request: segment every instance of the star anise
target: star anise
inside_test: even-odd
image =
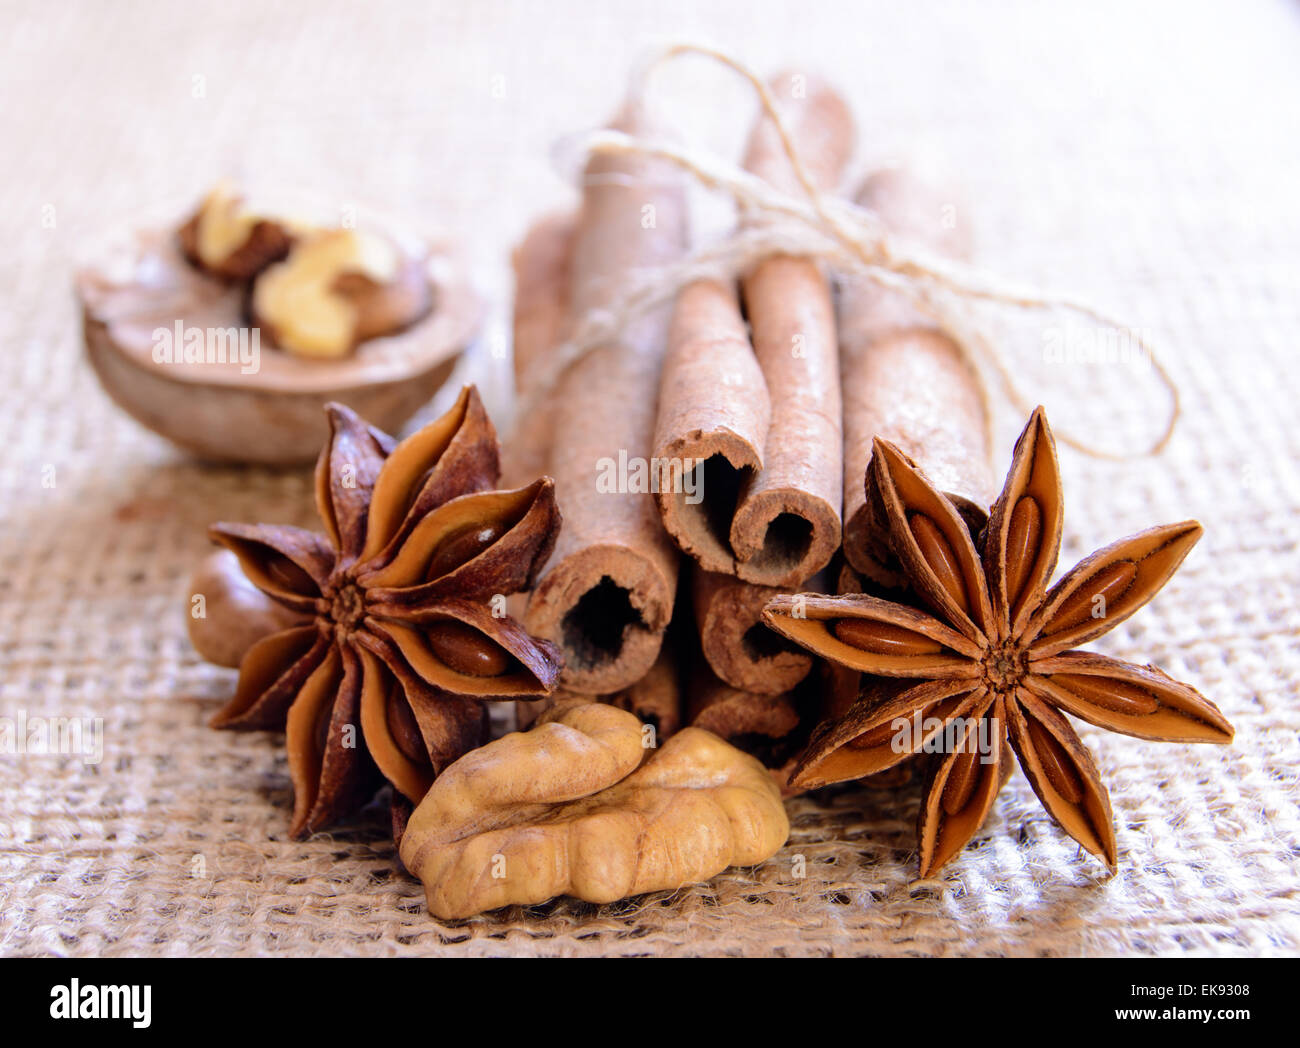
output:
[[[236,554],[247,577],[269,597],[304,616],[304,624],[267,637],[251,647],[241,663],[236,693],[212,721],[216,728],[285,730],[294,801],[291,832],[296,838],[330,825],[374,793],[375,765],[400,793],[417,804],[441,769],[486,739],[487,699],[533,699],[550,693],[558,677],[561,656],[553,645],[533,638],[504,614],[504,596],[528,587],[553,548],[560,520],[549,477],[515,491],[493,491],[499,475],[497,436],[473,387],[466,388],[450,412],[398,444],[340,404],[328,405],[331,433],[316,468],[316,500],[326,535],[288,526],[215,524],[209,536]]]
[[[1195,521],[1153,528],[1110,545],[1086,558],[1047,590],[1059,554],[1064,506],[1054,440],[1041,407],[1020,436],[1003,492],[992,507],[979,550],[961,516],[894,444],[876,439],[871,469],[888,513],[891,545],[924,609],[867,596],[780,596],[765,607],[764,620],[779,633],[832,662],[869,674],[861,697],[841,718],[819,725],[791,776],[792,785],[809,788],[878,772],[920,752],[938,752],[926,788],[919,827],[921,875],[930,875],[961,850],[983,823],[1011,768],[1008,742],[1043,806],[1068,834],[1113,869],[1117,856],[1109,797],[1090,755],[1063,712],[1113,731],[1149,740],[1228,743],[1234,730],[1217,708],[1193,689],[1156,669],[1073,649],[1109,631],[1149,601],[1175,571],[1203,531]]]

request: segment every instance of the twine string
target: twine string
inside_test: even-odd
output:
[[[665,162],[684,172],[708,190],[727,194],[741,211],[766,216],[763,224],[743,223],[725,240],[696,249],[675,262],[638,272],[625,282],[611,305],[579,318],[568,339],[536,366],[521,397],[520,417],[537,406],[567,370],[595,349],[616,339],[627,323],[674,299],[681,289],[700,279],[732,279],[775,253],[815,258],[838,274],[861,277],[900,294],[947,331],[961,350],[995,372],[1007,399],[1025,414],[1033,403],[1020,388],[1004,354],[972,318],[969,304],[978,302],[1028,311],[1070,312],[1101,325],[1132,331],[1089,302],[1063,294],[1019,286],[982,268],[932,254],[897,241],[877,214],[853,203],[821,192],[811,178],[768,86],[758,75],[729,54],[701,45],[678,42],[653,55],[633,76],[629,97],[634,106],[646,97],[652,72],[684,54],[710,58],[735,72],[751,86],[772,126],[805,200],[779,191],[759,177],[700,151],[670,142],[656,141],[609,129],[593,131],[579,140],[580,153],[586,157],[623,155]],[[1092,457],[1120,462],[1161,453],[1169,443],[1181,412],[1179,389],[1147,338],[1133,330],[1134,341],[1169,394],[1170,412],[1158,439],[1139,452],[1119,453],[1101,449],[1057,426],[1056,439]]]

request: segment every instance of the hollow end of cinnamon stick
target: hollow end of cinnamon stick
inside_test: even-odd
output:
[[[771,488],[743,499],[732,520],[731,538],[738,557],[736,569],[739,578],[755,584],[788,589],[826,566],[840,544],[841,524],[838,510],[827,500],[795,488]]]
[[[814,265],[811,282],[798,259],[771,260],[789,279],[756,276],[753,293],[779,298],[787,292],[808,302],[783,313],[781,303],[757,305],[756,338],[762,339],[762,353],[750,341],[734,287],[703,280],[684,289],[675,306],[661,386],[654,455],[664,477],[657,499],[664,526],[679,547],[707,571],[734,575],[760,585],[793,586],[823,568],[839,543],[838,374],[828,285]],[[790,274],[790,262],[802,267]]]
[[[739,494],[761,466],[750,444],[731,431],[706,432],[696,429],[659,447],[655,456],[660,463],[689,464],[690,468],[680,467],[681,484],[664,483],[656,497],[664,528],[682,550],[707,571],[729,573],[735,568],[734,556],[730,546],[730,527]]]
[[[774,586],[793,586],[824,568],[841,542],[842,462],[843,443],[841,382],[834,311],[829,282],[817,263],[806,259],[778,256],[766,260],[742,280],[742,292],[751,326],[754,352],[765,377],[772,404],[772,417],[764,453],[764,467],[742,490],[731,525],[730,542],[736,557],[735,575],[747,581]]]
[[[666,576],[636,550],[623,546],[589,546],[564,560],[542,579],[531,597],[524,619],[528,631],[561,646],[566,660],[562,679],[566,689],[587,694],[604,694],[618,691],[642,678],[656,661],[671,614],[675,581]]]
[[[732,687],[757,694],[775,695],[789,691],[809,674],[813,663],[812,656],[783,638],[764,624],[761,615],[764,604],[783,591],[776,588],[753,585],[732,577],[695,569],[691,577],[691,595],[700,648],[709,667],[720,680]]]
[[[656,497],[664,526],[679,547],[709,571],[732,572],[734,557],[730,545],[730,525],[739,495],[749,479],[763,467],[762,452],[769,428],[770,404],[765,380],[754,355],[734,285],[703,279],[683,289],[675,302],[661,382],[654,446],[664,480]]]

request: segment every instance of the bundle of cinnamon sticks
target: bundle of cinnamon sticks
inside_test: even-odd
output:
[[[557,546],[523,612],[528,630],[562,647],[566,693],[615,702],[654,725],[661,737],[688,723],[705,727],[757,754],[779,775],[815,722],[853,703],[862,684],[854,675],[814,668],[812,656],[781,639],[760,622],[762,607],[777,593],[885,588],[899,585],[868,468],[874,436],[895,442],[933,477],[977,531],[992,491],[988,411],[982,386],[960,345],[894,291],[835,276],[818,259],[773,254],[732,280],[703,279],[684,287],[670,304],[627,323],[537,395],[549,358],[594,312],[611,309],[621,288],[688,252],[689,226],[682,175],[664,162],[621,152],[589,162],[577,213],[546,218],[533,227],[514,254],[516,387],[536,406],[519,419],[507,450],[507,476],[552,475],[564,522]],[[853,149],[854,123],[848,105],[829,85],[794,74],[774,76],[769,88],[805,173],[822,193],[839,193]],[[957,258],[965,254],[965,235],[948,198],[901,170],[871,173],[853,196],[899,234]],[[762,115],[750,134],[743,163],[748,171],[791,196],[802,191],[774,124]],[[638,136],[665,136],[639,104],[628,104],[610,126]],[[737,223],[751,229],[765,218],[741,212]]]

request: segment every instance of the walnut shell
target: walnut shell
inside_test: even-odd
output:
[[[256,368],[250,372],[237,355],[250,359],[254,327],[248,319],[247,288],[203,274],[185,260],[176,232],[163,227],[99,248],[75,278],[88,357],[108,395],[138,422],[206,460],[284,465],[310,464],[327,437],[324,406],[331,401],[344,403],[385,431],[395,432],[439,390],[476,334],[483,316],[483,302],[454,253],[403,241],[427,278],[432,296],[432,310],[405,330],[367,341],[346,357],[326,360],[300,358],[274,347],[272,338],[261,336]],[[208,350],[204,358],[179,362],[158,349],[163,344],[179,356],[182,338],[195,328],[202,332]]]
[[[787,840],[789,825],[777,786],[760,763],[703,729],[685,728],[656,750],[644,750],[642,725],[634,715],[598,702],[555,706],[530,732],[510,734],[462,757],[441,774],[411,817],[399,849],[405,866],[425,883],[429,911],[440,919],[458,919],[512,904],[537,904],[564,893],[596,904],[706,880],[732,865],[754,865],[771,857]]]

